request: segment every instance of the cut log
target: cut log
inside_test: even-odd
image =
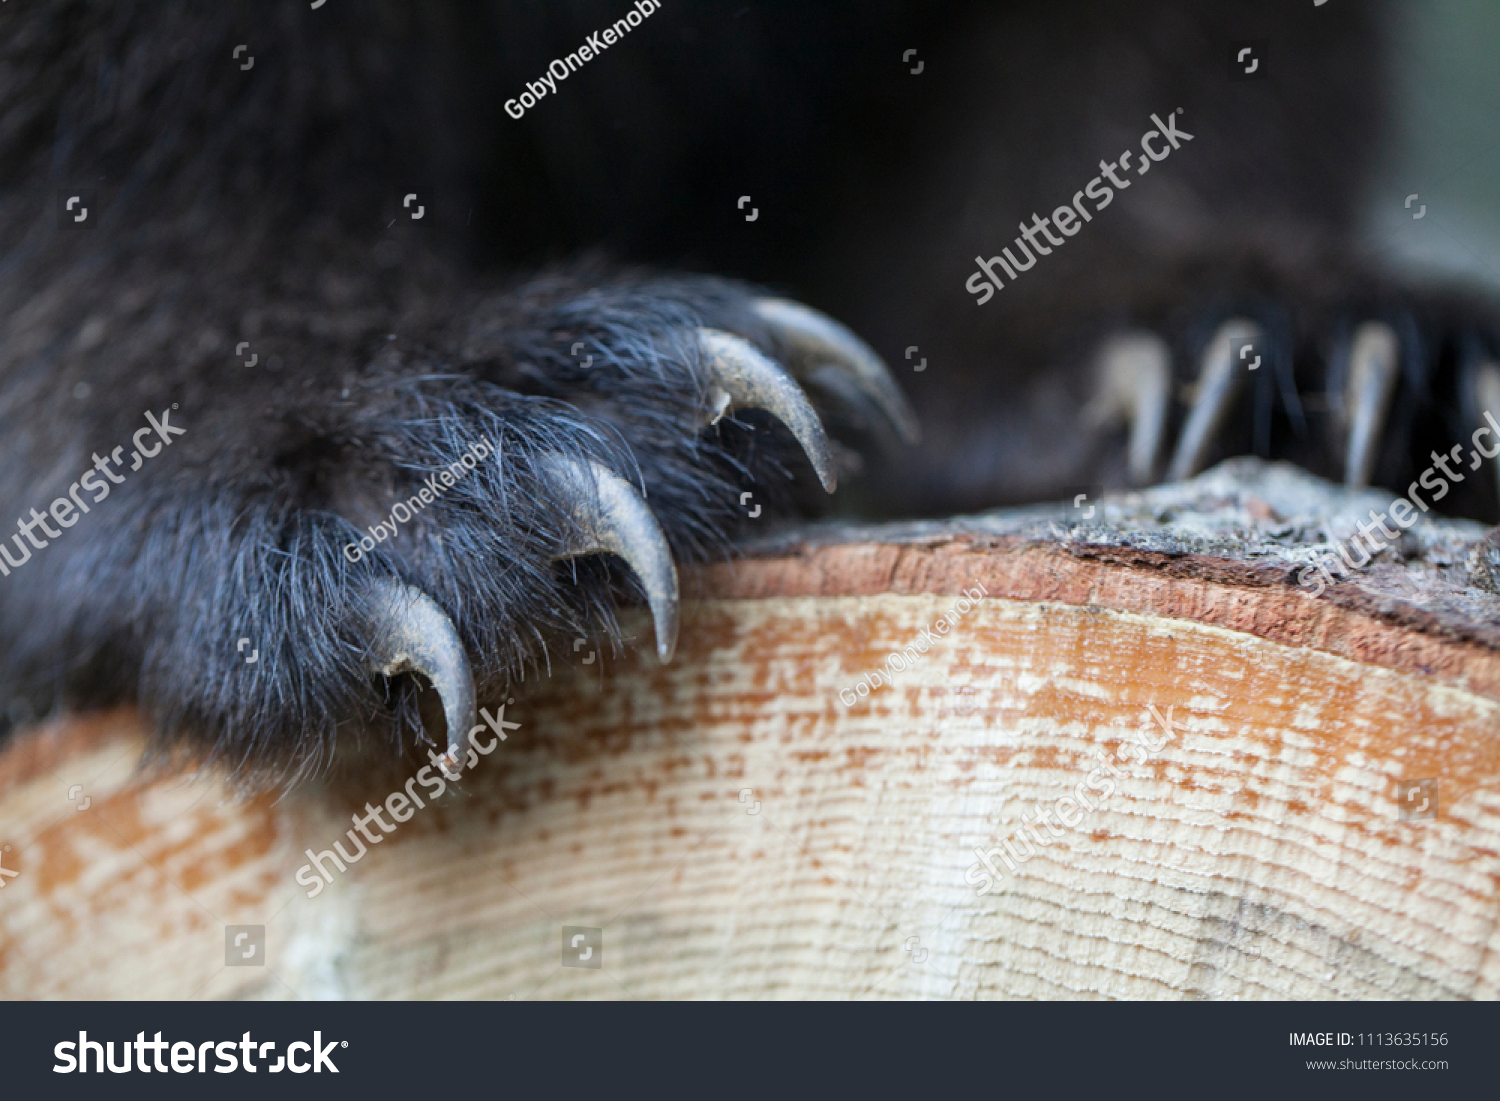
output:
[[[143,736],[133,713],[73,717],[15,739],[0,758],[0,883],[0,991],[10,997],[742,998],[763,997],[1495,998],[1500,988],[1500,600],[1493,592],[1493,549],[1477,525],[1423,519],[1362,571],[1312,594],[1300,572],[1389,497],[1343,492],[1291,470],[1238,459],[1186,484],[1071,506],[1010,511],[943,523],[797,528],[752,544],[745,558],[686,576],[679,656],[664,668],[649,654],[578,654],[506,705],[507,736],[440,800],[392,805],[366,842],[349,819],[400,791],[420,764],[356,782],[236,800],[218,778],[151,777],[135,771]],[[304,865],[338,841],[356,861],[324,878]]]

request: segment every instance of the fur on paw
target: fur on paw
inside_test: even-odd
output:
[[[619,636],[613,610],[633,585],[652,611],[659,658],[671,660],[677,631],[677,562],[722,551],[746,516],[739,497],[749,483],[772,516],[792,506],[796,480],[836,489],[836,454],[803,384],[836,378],[855,405],[882,411],[902,434],[915,435],[915,420],[880,359],[848,330],[812,309],[716,280],[569,273],[476,298],[451,321],[380,343],[363,367],[291,387],[270,382],[230,403],[207,391],[180,412],[190,432],[94,519],[88,530],[39,562],[32,596],[7,603],[7,619],[35,614],[7,646],[9,694],[42,708],[139,700],[160,730],[163,751],[178,745],[226,764],[249,784],[319,772],[341,757],[409,752],[417,744],[446,742],[443,767],[461,772],[478,701],[507,692],[582,635]],[[813,477],[797,477],[800,451]]]

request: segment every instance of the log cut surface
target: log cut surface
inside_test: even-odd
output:
[[[13,740],[0,764],[0,916],[0,993],[7,997],[322,998],[1058,998],[1493,998],[1500,994],[1500,601],[1493,591],[1492,550],[1478,525],[1424,519],[1365,570],[1315,597],[1296,585],[1296,572],[1390,497],[1345,493],[1290,470],[1236,460],[1189,483],[1106,500],[1091,518],[1070,507],[1013,511],[935,524],[806,527],[765,537],[740,560],[688,575],[678,658],[663,668],[647,653],[599,654],[520,687],[504,717],[521,725],[445,797],[420,809],[312,897],[294,878],[313,852],[350,842],[350,816],[398,791],[415,768],[244,800],[218,777],[142,774],[140,721],[131,711],[71,718]],[[261,957],[226,967],[228,926],[264,927]],[[1018,833],[1040,805],[1053,825]]]

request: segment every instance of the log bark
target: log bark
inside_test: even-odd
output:
[[[661,668],[646,648],[563,667],[518,691],[505,719],[521,724],[450,793],[414,813],[311,899],[297,870],[350,829],[350,816],[398,791],[417,766],[277,796],[235,797],[218,778],[140,773],[141,728],[133,712],[70,718],[16,739],[0,756],[0,867],[15,871],[0,889],[0,991],[9,997],[956,998],[1495,998],[1500,987],[1500,611],[1492,577],[1494,549],[1477,525],[1424,518],[1365,569],[1314,597],[1296,576],[1389,497],[1347,493],[1290,470],[1237,459],[1190,483],[1106,499],[1091,516],[1070,504],[936,523],[797,527],[751,544],[744,558],[688,575],[678,659]],[[265,927],[261,963],[226,967],[226,926]]]

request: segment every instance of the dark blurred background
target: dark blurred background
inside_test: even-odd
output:
[[[497,183],[474,222],[489,255],[533,262],[599,246],[618,256],[753,279],[833,313],[867,337],[896,369],[929,431],[921,451],[872,465],[841,503],[858,511],[929,515],[1060,495],[1076,484],[1121,482],[1124,432],[1094,434],[1078,417],[1091,396],[1093,352],[1110,333],[1136,326],[1159,332],[1174,346],[1179,385],[1189,387],[1212,322],[1245,305],[1285,313],[1294,336],[1300,421],[1275,402],[1270,425],[1252,426],[1250,406],[1237,410],[1213,458],[1254,450],[1339,478],[1341,443],[1318,394],[1341,332],[1370,311],[1409,311],[1426,326],[1427,380],[1397,403],[1419,412],[1393,418],[1376,479],[1396,485],[1411,472],[1411,453],[1453,430],[1447,319],[1430,323],[1433,298],[1499,281],[1500,205],[1493,182],[1500,164],[1500,79],[1493,61],[1500,38],[1500,8],[1480,0],[1419,3],[1286,0],[1198,3],[952,3],[670,4],[516,121],[499,116],[491,166]],[[978,307],[963,287],[979,255],[993,255],[1016,234],[1015,224],[1064,203],[1152,126],[1148,116],[1178,109],[1194,141],[1117,197],[1114,206],[992,302]],[[619,14],[609,2],[492,6],[497,102]],[[1247,41],[1263,56],[1256,79],[1233,79],[1230,47]],[[1460,510],[1495,512],[1493,487]],[[747,224],[736,200],[749,194],[759,217]],[[929,366],[919,374],[903,352],[914,344]]]

